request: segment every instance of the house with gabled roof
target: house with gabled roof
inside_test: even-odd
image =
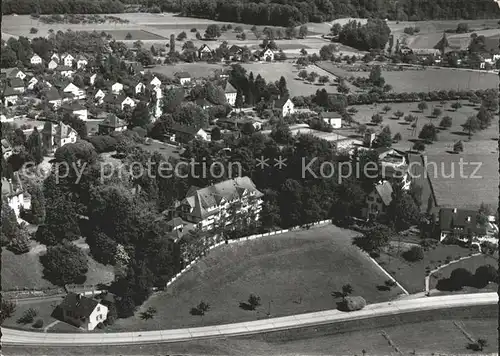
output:
[[[13,150],[11,145],[9,141],[6,139],[1,139],[2,151],[4,159],[6,160],[13,154]]]
[[[127,123],[124,121],[120,119],[114,114],[110,114],[106,117],[107,118],[100,123],[99,124],[99,130],[98,128],[99,135],[108,135],[115,131],[118,132],[123,131],[127,129]]]
[[[178,79],[180,84],[182,85],[186,85],[190,83],[191,81],[191,75],[187,72],[177,72],[176,74],[175,72],[175,77]]]
[[[107,318],[108,311],[108,307],[98,302],[97,300],[83,296],[83,295],[70,292],[66,296],[62,302],[57,308],[60,312],[54,314],[60,316],[63,322],[65,322],[79,328],[90,331],[95,329],[99,324],[104,322]]]
[[[48,102],[51,105],[56,109],[62,105],[63,97],[55,87],[53,87],[49,89],[44,91],[42,95]]]
[[[145,93],[146,85],[144,83],[140,82],[139,82],[134,86],[134,90],[135,94]]]
[[[372,192],[367,196],[366,201],[366,207],[363,211],[363,216],[368,219],[374,219],[385,214],[392,201],[392,197],[393,189],[391,183],[388,181],[383,181],[377,184],[376,184]]]
[[[88,64],[88,59],[84,56],[82,55],[78,55],[76,61],[76,65],[77,69],[84,69]]]
[[[54,59],[52,59],[48,64],[48,69],[50,70],[54,70],[59,66],[59,62]]]
[[[150,82],[149,84],[153,87],[160,87],[162,83],[160,79],[155,76]]]
[[[1,186],[2,194],[2,201],[6,200],[9,206],[13,211],[16,215],[17,219],[19,219],[22,210],[27,210],[31,209],[31,196],[24,187],[20,178],[18,172],[14,172],[12,179],[8,179],[2,176],[2,188]],[[3,145],[3,139],[2,141],[2,147]]]
[[[118,106],[122,107],[121,108],[122,111],[127,105],[133,108],[136,106],[136,102],[134,100],[127,96],[122,94],[123,95],[119,95],[107,94],[103,99],[104,103],[106,103],[109,105]]]
[[[30,59],[31,66],[32,65],[41,65],[42,63],[42,59],[39,55],[35,54],[34,53]]]
[[[21,70],[17,68],[8,68],[6,69],[2,69],[1,72],[2,72],[2,76],[9,79],[16,78],[23,80],[26,78],[27,74],[25,73]]]
[[[329,111],[325,112],[320,112],[319,117],[322,121],[331,126],[335,129],[341,128],[342,124],[342,115],[336,112],[332,111]]]
[[[243,47],[235,45],[232,45],[229,49],[229,59],[235,61],[241,61],[244,50]]]
[[[73,61],[76,59],[70,54],[66,53],[61,56],[61,62],[62,62],[64,66],[68,67],[72,67],[73,65]]]
[[[72,78],[74,71],[72,67],[66,66],[57,66],[59,67],[55,68],[55,71],[60,73],[62,77],[63,76],[68,78]]]
[[[111,85],[111,90],[113,94],[119,94],[123,91],[124,85],[122,83],[116,82]]]
[[[167,129],[167,133],[165,135],[165,139],[168,141],[182,143],[187,143],[195,139],[199,139],[204,141],[208,141],[209,139],[207,132],[201,128],[193,126],[188,126],[174,123],[171,127]]]
[[[94,101],[99,105],[103,103],[103,99],[105,98],[106,94],[100,89],[99,89],[95,92],[94,97]]]
[[[20,93],[24,93],[25,89],[25,85],[24,81],[19,78],[16,77],[8,79],[9,83],[9,84],[13,89],[14,90]]]
[[[78,117],[80,119],[84,121],[88,120],[88,112],[87,108],[78,102],[74,101],[72,102],[63,104],[62,107],[63,111],[67,112]]]
[[[78,87],[72,83],[68,84],[63,90],[64,93],[69,93],[73,94],[74,98],[79,100],[81,99],[85,99],[86,97],[86,95],[85,90],[82,89]]]
[[[289,97],[278,97],[278,99],[274,100],[273,101],[273,109],[275,109],[280,110],[282,117],[285,117],[294,113],[295,113],[295,110],[294,105],[292,101]]]
[[[76,131],[72,127],[61,122],[57,124],[49,121],[47,121],[44,126],[41,132],[42,138],[42,144],[44,148],[49,153],[53,153],[59,148],[69,143],[75,143],[78,136]]]
[[[188,190],[186,196],[180,203],[176,210],[178,215],[184,220],[194,224],[203,231],[210,231],[220,223],[229,226],[233,223],[233,219],[240,219],[236,216],[231,216],[230,211],[236,204],[238,207],[238,211],[245,211],[251,213],[256,222],[259,219],[263,201],[262,202],[263,193],[258,190],[252,180],[248,177],[237,177],[204,188],[192,187]]]
[[[19,99],[19,92],[14,90],[11,86],[6,86],[2,93],[4,106],[7,107],[16,105]]]
[[[193,102],[197,105],[201,107],[205,110],[213,106],[213,105],[204,98],[198,98]]]
[[[93,74],[89,77],[89,81],[90,85],[94,85],[97,78],[97,74],[95,73]]]
[[[144,75],[145,71],[145,70],[141,63],[135,62],[131,63],[130,62],[129,71],[132,75],[137,75],[139,74]]]
[[[39,82],[37,78],[34,76],[30,78],[28,82],[27,88],[28,90],[32,90],[34,89],[36,84]]]
[[[472,210],[452,208],[441,208],[439,212],[439,227],[440,241],[442,241],[448,237],[453,237],[457,239],[464,240],[480,237],[486,235],[486,228],[480,225],[477,219],[478,211]]]
[[[266,48],[262,50],[257,52],[256,55],[259,60],[264,61],[274,61],[275,53],[274,51],[269,48]]]
[[[57,53],[53,53],[50,58],[52,60],[56,60],[54,61],[60,62],[60,57]]]
[[[224,89],[225,96],[228,103],[232,106],[236,105],[235,104],[237,94],[237,90],[233,87],[229,81],[226,81]]]
[[[208,59],[212,57],[213,52],[207,44],[202,44],[198,50],[198,56],[200,60],[204,60]]]

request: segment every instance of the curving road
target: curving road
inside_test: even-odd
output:
[[[42,345],[46,346],[121,345],[156,343],[166,343],[243,335],[248,335],[266,332],[276,331],[355,320],[427,310],[463,307],[479,305],[490,305],[498,303],[498,293],[478,293],[411,299],[406,299],[389,302],[368,305],[362,310],[348,313],[332,310],[248,322],[192,328],[153,331],[108,333],[47,333],[24,331],[6,328],[2,328],[2,345]]]

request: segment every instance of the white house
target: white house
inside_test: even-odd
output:
[[[97,325],[104,322],[107,318],[108,308],[95,300],[72,292],[69,292],[63,301],[58,307],[59,308],[62,321],[80,328],[90,331],[95,329]]]
[[[189,73],[185,72],[179,72],[174,75],[178,78],[178,79],[181,85],[186,85],[190,83],[191,81],[191,77]]]
[[[195,139],[199,139],[204,141],[208,141],[208,133],[201,128],[191,126],[187,126],[175,123],[171,127],[167,129],[167,132],[166,136],[167,140],[174,142],[183,143],[187,143]]]
[[[11,79],[17,78],[21,80],[23,80],[25,79],[27,75],[22,71],[17,68],[15,68],[7,72],[7,77]],[[4,72],[4,70],[1,71]]]
[[[49,62],[48,67],[48,69],[53,70],[57,68],[58,66],[58,61],[57,61],[53,59]]]
[[[15,212],[17,218],[19,219],[21,210],[25,209],[28,210],[31,208],[31,199],[29,194],[24,189],[21,180],[20,180],[17,172],[15,172],[12,180],[2,178],[2,200],[6,200],[11,209]]]
[[[50,104],[56,109],[62,105],[62,97],[59,92],[56,88],[53,87],[45,91],[44,96],[45,98],[48,102]]]
[[[122,90],[123,92],[123,84],[116,82],[111,87],[112,93],[115,94],[119,94]]]
[[[73,61],[76,59],[70,54],[64,54],[61,58],[62,63],[63,61],[64,66],[71,67],[73,66]]]
[[[131,106],[129,107],[134,108],[136,105],[135,101],[129,97],[128,96],[124,98],[120,103],[122,110],[124,109],[126,105]]]
[[[30,58],[30,61],[31,65],[38,65],[42,64],[42,59],[39,55],[35,54]]]
[[[51,153],[55,152],[58,148],[63,146],[69,143],[75,143],[78,136],[76,131],[71,127],[61,122],[57,124],[47,121],[44,126],[43,130],[41,131],[42,137],[42,143],[47,152]]]
[[[13,150],[11,145],[9,141],[6,139],[1,139],[2,151],[4,159],[7,160],[13,154]],[[2,119],[2,122],[6,122],[8,121],[3,121]]]
[[[16,105],[19,98],[19,93],[9,86],[8,86],[4,89],[3,93],[4,101],[4,106],[7,107]]]
[[[88,61],[87,58],[81,55],[79,56],[78,57],[76,63],[77,69],[83,69],[88,65]]]
[[[150,85],[154,87],[158,87],[161,86],[162,83],[156,76],[151,80]]]
[[[201,60],[210,58],[212,55],[212,51],[207,44],[203,44],[202,45],[198,50],[198,56]]]
[[[95,73],[91,75],[89,79],[89,81],[90,85],[94,85],[95,83],[96,77],[97,79],[97,73],[96,75]]]
[[[74,71],[72,68],[73,67],[65,66],[58,66],[55,70],[61,74],[61,76],[67,77],[68,78],[72,78]]]
[[[320,112],[320,117],[323,121],[331,126],[335,129],[341,128],[342,124],[342,117],[339,113],[335,112]]]
[[[146,87],[144,83],[140,82],[136,84],[134,88],[135,88],[135,94],[143,93],[144,92]]]
[[[85,99],[86,95],[85,90],[81,89],[72,83],[68,84],[63,90],[64,93],[69,93],[73,94],[74,98],[77,99]]]
[[[28,82],[27,89],[29,90],[33,90],[35,86],[38,82],[38,79],[36,77],[32,77]]]
[[[232,106],[236,105],[235,104],[236,99],[237,95],[237,91],[227,80],[224,90],[225,96],[228,103]]]
[[[104,97],[106,96],[104,92],[100,89],[95,93],[94,98],[94,99],[98,104],[102,104],[103,102]]]
[[[88,120],[88,110],[82,105],[77,102],[73,102],[63,105],[62,108],[63,110],[71,114],[76,116],[80,119],[84,121]]]
[[[112,114],[109,114],[105,120],[98,124],[98,131],[100,135],[108,135],[113,132],[119,132],[123,131],[127,129],[127,123],[124,121],[119,119],[116,115]]]
[[[269,48],[266,48],[258,53],[258,58],[263,61],[274,61],[274,57],[275,55],[274,51]]]
[[[262,206],[262,194],[256,187],[252,180],[248,177],[236,177],[238,178],[228,180],[203,188],[191,187],[185,197],[181,202],[177,210],[178,213],[183,220],[193,223],[199,228],[205,231],[213,229],[221,219],[226,219],[225,225],[231,225],[232,221],[235,217],[230,214],[231,209],[236,203],[238,206],[238,210],[252,213],[254,219],[258,221]]]
[[[50,59],[53,60],[57,61],[58,63],[60,60],[60,58],[58,54],[56,53],[54,53],[52,54]]]
[[[273,108],[280,110],[283,117],[285,117],[294,113],[295,113],[294,105],[292,101],[288,98],[284,97],[286,98],[278,98],[278,100],[274,100],[274,103]]]

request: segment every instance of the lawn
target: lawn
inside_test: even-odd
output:
[[[386,251],[381,253],[377,260],[383,268],[384,268],[411,294],[425,291],[425,273],[426,267],[430,267],[431,270],[443,264],[448,256],[453,260],[460,257],[467,256],[473,252],[469,250],[455,245],[446,245],[438,244],[436,247],[424,252],[424,259],[416,262],[408,262],[403,258],[402,254],[409,246],[405,247],[402,243],[398,250],[398,242],[393,241]]]
[[[385,79],[386,83],[392,86],[394,92],[424,92],[442,90],[468,90],[489,89],[498,87],[498,78],[496,74],[446,68],[439,68],[435,67],[422,70],[382,71],[382,75]],[[334,75],[345,77],[361,77],[368,78],[370,72],[350,72],[331,62],[322,62],[318,65]]]
[[[387,276],[365,255],[352,245],[352,238],[356,233],[329,225],[305,231],[292,232],[272,237],[226,245],[214,250],[185,274],[165,292],[160,292],[152,297],[145,303],[134,317],[118,321],[110,330],[140,330],[202,326],[245,321],[265,318],[270,306],[272,316],[282,316],[336,308],[335,300],[330,294],[348,283],[353,286],[354,294],[363,296],[369,304],[395,298],[401,291],[395,288],[389,291],[380,291],[376,288],[387,280]],[[262,305],[255,311],[244,310],[238,305],[242,302],[246,302],[250,293],[260,296]],[[211,305],[210,311],[203,317],[190,315],[190,310],[203,300]],[[157,307],[158,313],[153,320],[144,321],[139,318],[139,312],[151,306]]]
[[[484,337],[489,344],[484,351],[490,353],[497,351],[496,318],[498,311],[496,306],[486,306],[403,314],[396,316],[365,320],[354,323],[327,325],[259,335],[193,341],[168,344],[160,344],[112,346],[65,347],[65,352],[74,355],[105,355],[113,354],[128,355],[149,354],[153,355],[178,354],[231,355],[304,355],[361,355],[364,348],[368,355],[387,355],[396,353],[381,334],[384,330],[405,355],[415,351],[419,354],[460,354],[467,352],[466,347],[468,340],[454,324],[454,321],[462,324],[474,338]],[[33,347],[17,346],[17,347],[4,346],[4,351],[10,355],[38,355],[57,356],[61,355],[61,349],[41,346]]]
[[[337,87],[328,84],[322,85],[317,83],[313,84],[302,80],[297,77],[299,70],[293,63],[287,62],[283,63],[246,63],[241,65],[249,72],[253,72],[255,78],[259,73],[267,82],[278,81],[282,75],[286,79],[287,85],[291,96],[305,96],[313,94],[319,89],[325,89],[331,93],[337,93]],[[320,76],[326,75],[329,79],[330,84],[334,82],[335,76],[315,66],[309,66],[304,69],[310,72],[314,71]]]
[[[475,256],[450,265],[441,269],[437,272],[432,275],[430,279],[430,288],[434,290],[439,279],[449,278],[453,270],[460,268],[465,268],[473,274],[478,267],[489,264],[497,267],[498,263],[497,259],[489,255],[485,255]],[[487,289],[490,291],[497,291],[496,284],[490,284]],[[477,289],[471,287],[468,289]],[[479,290],[484,292],[484,289]]]
[[[141,40],[141,41],[156,40],[167,40],[166,38],[160,35],[144,30],[129,30],[105,30],[106,33],[111,35],[114,39],[118,41],[122,41],[127,40],[126,36],[131,33],[132,37],[128,40],[134,41]]]
[[[225,66],[221,64],[211,64],[204,62],[199,62],[195,63],[180,63],[173,65],[169,65],[157,66],[151,69],[151,71],[163,74],[170,77],[174,77],[175,73],[184,71],[190,73],[192,78],[203,78],[213,76],[216,71],[223,70]]]
[[[43,278],[43,267],[39,260],[39,255],[45,253],[45,246],[32,241],[32,248],[30,252],[21,255],[17,255],[5,249],[2,249],[2,269],[1,273],[2,281],[2,290],[24,289],[23,288],[31,289],[58,288],[51,283]],[[88,266],[87,279],[84,285],[95,285],[99,283],[108,283],[114,279],[114,271],[112,266],[105,266],[97,262],[88,256],[89,263]]]

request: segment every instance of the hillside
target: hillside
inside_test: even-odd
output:
[[[397,0],[362,1],[356,0],[315,0],[311,1],[293,0],[284,1],[280,0],[161,0],[154,2],[143,0],[106,0],[102,1],[70,0],[65,1],[51,0],[2,0],[2,8],[3,14],[53,14],[76,13],[80,14],[101,13],[123,13],[128,6],[137,5],[152,12],[175,12],[187,16],[198,17],[222,21],[262,25],[288,26],[300,23],[314,22],[318,23],[344,17],[354,17],[367,18],[371,17],[402,21],[417,21],[439,19],[471,19],[500,18],[500,7],[492,0]]]

